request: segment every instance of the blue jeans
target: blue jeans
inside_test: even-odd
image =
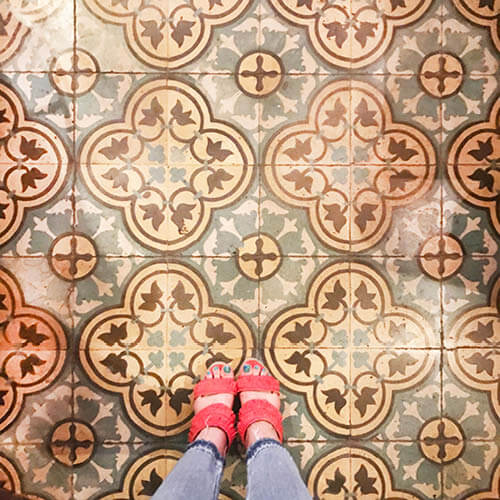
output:
[[[311,497],[290,454],[280,443],[272,439],[262,439],[252,445],[249,449],[247,455],[247,469],[248,473],[247,500],[281,500],[285,499],[302,500],[311,500]],[[153,496],[151,500],[217,500],[219,492],[219,485],[225,460],[220,455],[214,445],[208,441],[198,440],[189,446],[186,452],[160,486]]]

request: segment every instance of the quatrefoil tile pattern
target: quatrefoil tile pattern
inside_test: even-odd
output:
[[[236,368],[252,351],[254,341],[249,327],[242,318],[229,309],[213,305],[207,286],[194,271],[185,265],[169,262],[147,266],[134,276],[126,288],[121,306],[99,314],[84,328],[79,348],[82,366],[94,382],[103,388],[121,395],[128,417],[140,427],[153,435],[164,436],[175,435],[186,429],[192,416],[192,387],[196,378],[214,361],[220,359],[230,363]],[[181,349],[158,350],[158,346],[172,344],[174,336],[184,335]],[[177,359],[184,370],[172,370]]]
[[[280,382],[285,442],[313,498],[483,500],[499,497],[500,175],[499,0],[0,0],[0,473],[0,492],[44,500],[149,499],[185,452],[193,410],[193,387],[214,360],[228,362],[236,372],[247,357],[259,357]],[[241,446],[237,443],[229,451],[220,485],[220,499],[244,500],[248,475]]]

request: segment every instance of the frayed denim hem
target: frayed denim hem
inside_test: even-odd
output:
[[[214,457],[218,461],[224,463],[225,459],[221,456],[216,446],[212,442],[200,439],[194,441],[187,447],[186,451],[195,448],[204,451]]]
[[[246,461],[249,462],[261,449],[265,449],[271,447],[282,447],[281,443],[275,439],[269,438],[265,438],[257,441],[252,445],[250,447],[247,452]]]

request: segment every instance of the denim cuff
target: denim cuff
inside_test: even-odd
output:
[[[200,439],[194,441],[187,447],[186,451],[193,449],[199,449],[213,456],[216,460],[224,463],[224,457],[221,456],[216,446],[212,442]]]
[[[253,458],[260,450],[272,447],[277,447],[281,448],[282,446],[280,442],[274,439],[270,438],[265,438],[257,441],[252,445],[248,449],[246,458],[247,462]]]

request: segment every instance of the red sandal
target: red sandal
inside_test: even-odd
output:
[[[199,412],[195,414],[192,420],[188,438],[191,443],[201,431],[207,427],[217,427],[224,431],[227,437],[227,448],[229,448],[236,434],[235,425],[235,415],[231,408],[222,403],[216,403],[206,407]],[[208,371],[212,373],[213,378],[207,379],[203,379],[196,384],[194,388],[194,397],[195,399],[201,396],[206,396],[225,393],[235,395],[236,393],[236,384],[233,377],[219,377],[215,378],[215,373],[219,370],[223,370],[226,364],[221,362],[216,362],[211,365]]]
[[[271,424],[277,433],[281,443],[283,438],[282,416],[280,411],[268,401],[261,399],[254,399],[242,404],[239,413],[239,421],[237,427],[238,433],[243,443],[245,443],[245,435],[247,430],[250,425],[258,421],[265,421]],[[264,367],[262,363],[252,358],[245,361],[243,373],[239,375],[236,383],[236,387],[238,394],[246,391],[274,392],[280,394],[279,381],[270,375],[253,375],[255,367],[259,367],[261,371]],[[249,375],[245,374],[245,366],[250,366]]]

